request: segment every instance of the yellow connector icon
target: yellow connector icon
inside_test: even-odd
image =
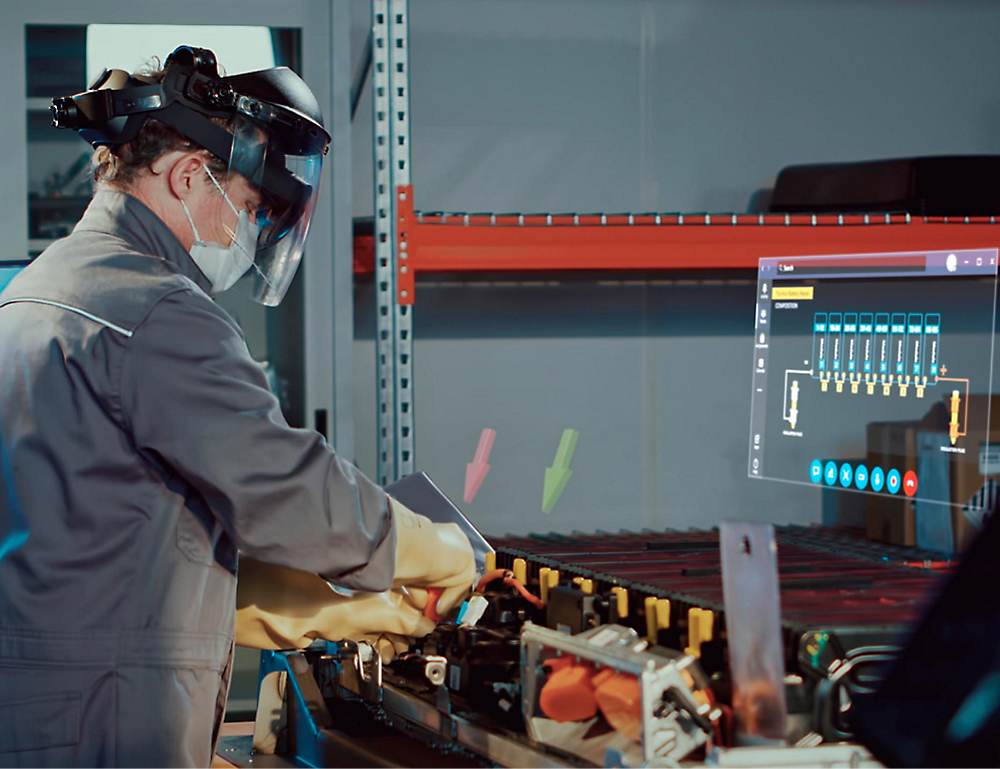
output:
[[[960,395],[958,390],[953,390],[950,400],[950,416],[949,435],[952,446],[956,443],[959,431],[958,420],[958,415],[960,404]]]

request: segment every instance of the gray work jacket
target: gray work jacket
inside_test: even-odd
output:
[[[208,766],[227,691],[234,632],[237,550],[267,562],[316,573],[344,587],[381,591],[392,586],[396,533],[384,492],[350,465],[339,459],[317,432],[289,428],[258,364],[251,359],[239,326],[205,293],[210,284],[166,225],[136,198],[106,188],[98,193],[73,233],[44,252],[0,293],[0,765]]]

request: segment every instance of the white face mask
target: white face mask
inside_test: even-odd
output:
[[[205,170],[209,177],[222,194],[226,201],[237,216],[237,224],[231,244],[226,246],[213,242],[202,241],[183,198],[181,202],[195,236],[195,242],[189,252],[192,258],[211,283],[211,294],[216,295],[231,287],[253,266],[259,231],[258,224],[250,222],[247,211],[238,211],[210,171],[206,165]]]

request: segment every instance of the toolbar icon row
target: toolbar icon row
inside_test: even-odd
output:
[[[810,465],[810,480],[817,485],[824,481],[827,486],[839,485],[844,488],[855,487],[859,490],[865,490],[870,486],[872,491],[879,492],[884,488],[891,494],[897,494],[901,488],[906,496],[914,497],[918,487],[918,480],[915,472],[908,470],[904,476],[897,469],[891,469],[887,472],[877,466],[869,471],[865,464],[860,464],[855,467],[846,462],[839,465],[833,461],[829,461],[824,464],[819,460],[814,460]]]

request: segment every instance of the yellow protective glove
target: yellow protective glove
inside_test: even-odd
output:
[[[374,645],[386,662],[409,646],[409,639],[428,635],[437,624],[424,615],[428,588],[443,589],[437,604],[437,612],[443,616],[466,597],[476,576],[473,552],[467,538],[455,524],[435,524],[391,499],[397,534],[396,576],[393,589],[380,593],[358,591],[349,596],[338,593],[319,576],[241,557],[237,592],[236,641],[237,645],[266,649],[305,648],[317,639],[366,641]]]
[[[424,605],[403,587],[379,593],[358,592],[350,596],[339,594],[319,576],[257,561],[244,556],[240,558],[236,618],[236,641],[238,645],[264,649],[303,649],[317,639],[367,641],[377,646],[383,636],[399,649],[406,649],[409,638],[425,636],[433,630],[437,623],[423,616]]]
[[[415,513],[397,500],[389,498],[397,528],[397,542],[394,587],[409,587],[413,595],[424,594],[414,588],[440,588],[442,592],[437,604],[439,614],[445,615],[467,597],[476,580],[475,557],[467,537],[458,525],[434,523],[424,516]],[[426,603],[426,596],[419,599],[422,606]]]

